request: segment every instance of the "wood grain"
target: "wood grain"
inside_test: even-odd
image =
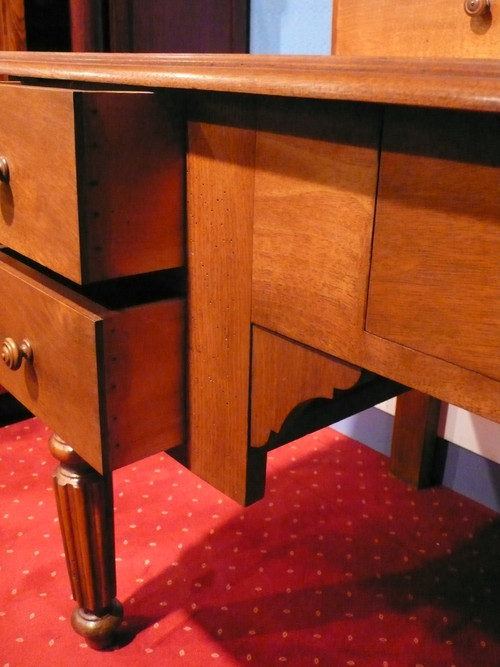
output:
[[[107,37],[105,23],[105,4],[108,5],[102,0],[69,0],[70,17],[71,49],[77,52],[83,52],[87,51],[92,52],[103,51],[107,45]]]
[[[140,0],[116,0],[109,4],[109,21],[110,43],[112,51],[130,51],[142,53],[245,53],[248,49],[248,0],[191,0],[187,8],[185,0],[148,0],[147,4]]]
[[[225,413],[219,404],[216,390],[209,391],[208,410],[215,408],[218,415],[214,420],[218,434],[242,435],[235,460],[239,461],[245,449],[246,426],[221,425],[234,406],[239,410],[237,420],[249,418],[243,404],[248,397],[247,387],[238,395],[239,387],[246,386],[248,363],[246,359],[249,297],[245,287],[250,263],[246,252],[251,240],[253,194],[252,169],[253,139],[242,107],[251,103],[239,93],[256,93],[254,104],[269,108],[267,93],[282,97],[285,106],[295,97],[332,99],[331,106],[344,99],[399,105],[475,109],[486,111],[500,111],[500,62],[496,60],[475,60],[351,57],[193,56],[80,55],[42,54],[0,54],[0,68],[14,75],[93,81],[108,84],[132,84],[196,89],[187,94],[188,106],[201,97],[203,106],[213,90],[226,91],[219,98],[219,111],[206,107],[204,116],[195,120],[197,155],[192,155],[193,177],[190,183],[190,199],[199,203],[193,207],[199,228],[193,235],[197,252],[192,255],[196,312],[202,323],[195,336],[192,356],[198,373],[202,373],[206,346],[214,331],[219,351],[224,349],[224,338],[216,328],[225,320],[225,309],[231,312],[231,344],[236,350],[234,383],[229,380],[233,368],[228,356],[220,355],[224,362],[220,367],[213,363],[220,385],[230,387],[231,406]],[[366,331],[361,333],[348,361],[500,422],[498,382],[483,374],[434,355]],[[223,439],[215,435],[204,451],[200,434],[199,442],[201,467],[212,472],[217,466],[210,456]],[[304,132],[306,127],[303,123],[291,142],[290,153],[294,153],[296,145],[310,148],[296,152],[305,157],[318,140]],[[294,168],[305,183],[311,177],[300,169],[284,161],[282,174],[273,174],[272,165],[264,178],[287,181]],[[221,252],[203,220],[211,231],[222,220],[226,248],[237,247],[235,254]],[[286,154],[286,140],[276,141],[281,132],[260,127],[269,138],[266,150],[275,142],[282,154]],[[199,411],[203,410],[204,392],[210,381],[201,374],[201,390],[193,400]],[[467,115],[470,123],[476,118],[487,128],[496,116],[485,113],[477,116]],[[214,281],[203,279],[205,251]],[[236,315],[231,309],[235,292],[241,299],[241,311]],[[448,162],[458,164],[462,161],[448,157],[442,162],[445,182]],[[297,205],[307,212],[307,188]],[[201,420],[209,433],[211,423],[208,411]],[[466,161],[475,169],[479,164],[469,153]],[[476,136],[477,130],[470,130],[466,123],[462,134]],[[238,464],[237,475],[243,480],[245,466]],[[225,485],[230,474],[229,464],[222,476]],[[283,113],[285,131],[288,122],[286,109]],[[233,228],[238,232],[235,238],[228,235]],[[485,137],[495,136],[496,131],[483,133]],[[219,293],[223,295],[218,309],[212,305],[219,302]],[[416,153],[413,157],[430,158]],[[202,138],[206,128],[208,140]],[[227,274],[229,286],[223,281]]]
[[[140,54],[36,54],[19,52],[15,54],[0,53],[0,73],[53,80],[68,80],[140,86],[242,93],[324,99],[331,99],[492,111],[500,111],[500,91],[497,84],[500,77],[500,59],[485,59],[393,58],[322,56],[212,55]]]
[[[397,401],[392,440],[390,469],[393,474],[406,483],[418,488],[424,488],[434,484],[434,456],[441,405],[440,401],[420,392],[410,391],[398,397]]]
[[[106,309],[7,256],[0,257],[0,340],[11,337],[18,342],[27,337],[33,348],[33,364],[24,363],[18,371],[12,371],[3,362],[0,366],[0,381],[13,395],[72,446],[81,457],[101,473],[152,453],[180,444],[183,438],[183,341],[184,329],[183,306],[180,301],[164,301],[119,312]],[[146,389],[157,400],[149,402],[144,398]]]
[[[156,302],[125,309],[103,320],[103,378],[107,429],[105,442],[108,448],[103,454],[112,470],[153,454],[183,444],[186,436],[185,395],[185,301],[179,299]]]
[[[350,361],[385,377],[393,379],[408,386],[474,413],[500,423],[500,406],[499,395],[500,387],[498,382],[481,374],[463,368],[457,365],[366,332],[362,338],[358,352]]]
[[[82,272],[84,281],[94,281],[181,266],[185,261],[184,236],[184,182],[185,164],[184,129],[178,107],[182,102],[165,94],[153,94],[145,92],[97,93],[87,92],[75,95],[76,141],[80,226],[85,231],[81,242],[83,261]]]
[[[37,273],[26,268],[15,260],[2,256],[1,261],[0,287],[2,307],[0,314],[0,339],[10,336],[17,342],[27,337],[33,348],[33,364],[24,363],[18,371],[11,371],[3,362],[0,367],[0,382],[29,409],[66,440],[73,443],[75,448],[94,468],[102,471],[100,420],[98,385],[96,330],[103,314],[84,299],[75,301],[67,290],[61,290],[51,282],[45,282]]]
[[[26,49],[26,32],[24,16],[24,0],[0,0],[0,51],[17,51]]]
[[[10,176],[9,186],[2,184],[0,194],[1,214],[0,223],[1,227],[0,238],[3,243],[70,278],[77,279],[81,273],[79,241],[77,185],[73,112],[73,94],[68,91],[5,85],[0,88],[2,114],[0,121],[0,142],[2,153],[8,161]]]
[[[380,128],[380,115],[376,109],[342,103],[330,105],[290,101],[260,110],[256,152],[252,320],[257,324],[327,353],[349,359],[364,327],[367,288],[378,169],[378,143]]]
[[[491,378],[500,379],[500,161],[500,123],[496,116],[478,118],[469,114],[392,110],[386,114],[366,329],[377,335],[483,374]]]
[[[223,492],[240,502],[245,502],[247,479],[248,412],[250,380],[250,328],[251,294],[252,231],[255,131],[233,127],[238,120],[247,125],[248,107],[235,101],[226,106],[224,115],[233,119],[233,126],[219,125],[202,122],[203,109],[198,110],[199,118],[189,123],[189,150],[187,163],[188,223],[189,317],[189,405],[190,423],[189,446],[189,468]]]
[[[76,282],[93,281],[181,265],[184,261],[183,232],[184,211],[183,206],[183,136],[175,109],[169,101],[149,93],[83,93],[70,90],[6,85],[1,87],[0,147],[9,164],[10,183],[1,185],[0,239],[6,245]]]
[[[287,416],[299,403],[314,398],[322,397],[332,399],[334,389],[349,389],[360,379],[361,371],[351,366],[254,326],[252,340],[252,381],[251,404],[251,442],[253,446],[261,446],[266,444],[271,431],[278,432]]]
[[[78,456],[71,447],[55,435],[49,438],[49,449],[59,463],[53,475],[53,485],[73,597],[78,605],[72,616],[72,627],[87,640],[91,648],[100,649],[109,647],[116,638],[115,634],[123,615],[122,605],[115,599],[116,585],[112,482],[111,475],[101,476]]]
[[[412,0],[399,0],[397,5],[391,0],[379,0],[375,3],[371,0],[335,0],[334,5],[332,40],[332,52],[339,55],[356,56],[392,57],[396,56],[411,57],[488,58],[498,58],[500,54],[500,5],[498,0],[490,0],[491,11],[484,15],[472,18],[465,13],[463,0],[434,0],[430,2],[416,2]]]
[[[499,57],[500,29],[498,3],[492,2],[492,11],[484,16],[470,19],[465,14],[462,3],[443,0],[430,4],[405,1],[396,6],[384,0],[376,5],[369,0],[337,0],[334,4],[332,40],[332,53],[344,55],[364,55],[378,57],[396,56],[489,57]],[[436,434],[438,408],[436,400],[417,392],[410,392],[397,399],[396,417],[392,441],[391,465],[393,473],[415,486],[424,486],[430,484],[432,469],[432,449]]]

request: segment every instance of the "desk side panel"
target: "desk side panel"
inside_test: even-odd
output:
[[[364,324],[378,169],[378,147],[381,118],[379,109],[368,105],[287,100],[287,102],[273,101],[261,110],[257,134],[256,163],[252,318],[254,323],[334,356],[350,360],[355,355]]]

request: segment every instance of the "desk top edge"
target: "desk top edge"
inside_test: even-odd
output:
[[[277,56],[255,55],[195,54],[49,53],[2,51],[0,55],[0,73],[14,77],[78,81],[112,85],[138,86],[152,88],[167,88],[354,101],[500,112],[500,60],[385,58],[328,56]]]

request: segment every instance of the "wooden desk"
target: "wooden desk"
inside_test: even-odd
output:
[[[253,501],[263,493],[266,450],[411,387],[500,422],[500,61],[407,60],[340,57],[169,56],[0,54],[0,72],[35,85],[44,103],[30,110],[30,123],[42,107],[41,123],[50,123],[55,98],[79,129],[85,102],[114,88],[115,118],[121,118],[130,95],[150,101],[136,105],[121,134],[92,103],[82,130],[68,130],[78,145],[54,161],[69,160],[59,177],[51,179],[51,141],[38,132],[37,165],[34,178],[37,196],[23,194],[21,161],[9,125],[1,124],[0,141],[10,145],[2,192],[1,242],[8,247],[0,263],[0,335],[6,362],[0,370],[0,382],[59,434],[51,439],[51,449],[61,462],[54,481],[74,594],[78,603],[72,625],[98,649],[110,643],[122,614],[115,595],[111,470],[163,449],[183,458],[191,470],[241,503]],[[56,214],[77,222],[66,238],[53,233],[48,212],[64,182],[72,196],[63,198]],[[93,167],[91,155],[106,147]],[[58,359],[55,368],[42,344]],[[61,150],[61,127],[57,127],[56,143]],[[13,83],[19,96],[27,89]],[[79,391],[88,397],[83,409]],[[55,191],[47,197],[47,182]]]

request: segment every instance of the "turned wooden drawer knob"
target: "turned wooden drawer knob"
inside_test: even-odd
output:
[[[2,342],[1,356],[6,365],[12,370],[16,370],[20,368],[24,357],[29,362],[31,362],[33,357],[32,347],[28,340],[23,339],[19,347],[17,344],[12,338],[8,337]]]
[[[470,16],[473,17],[484,15],[490,11],[490,4],[489,0],[465,0],[464,5],[465,12]]]
[[[0,156],[0,182],[7,184],[9,183],[9,169],[7,160],[4,156]]]

